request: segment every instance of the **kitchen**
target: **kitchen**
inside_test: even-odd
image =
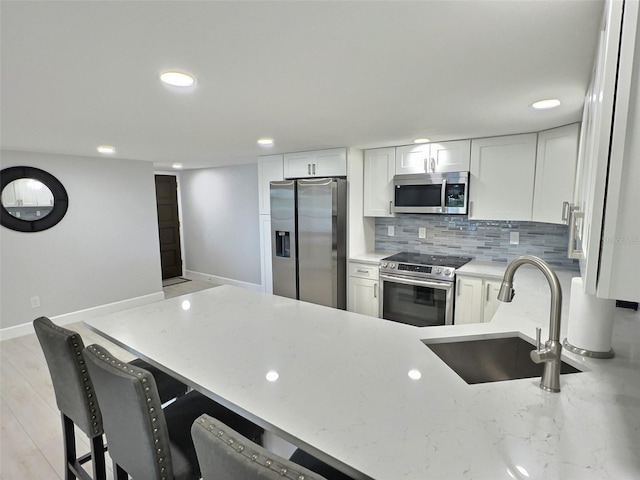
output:
[[[351,251],[350,255],[356,255],[360,253],[365,253],[368,251],[373,251],[379,248],[375,243],[376,237],[376,230],[382,229],[384,238],[384,230],[388,230],[388,226],[394,226],[394,229],[397,228],[398,236],[404,231],[404,226],[395,224],[391,225],[387,225],[383,223],[379,225],[377,221],[369,219],[365,219],[356,215],[352,215],[351,219],[357,219],[362,218],[362,221],[350,226],[352,227],[352,232],[362,232],[362,235],[354,235],[354,238],[361,238],[362,243],[370,242],[370,245],[360,245],[359,247],[360,252],[356,252],[355,250]],[[200,184],[201,179],[198,179],[196,173],[185,173],[185,183],[182,188],[189,186],[194,188],[192,189],[187,189],[184,196],[188,196],[192,195],[196,197],[198,192],[206,191],[209,186]],[[70,300],[66,306],[67,310],[60,309],[61,307],[55,306],[59,308],[58,313],[67,313],[70,311],[80,310],[83,308],[90,308],[105,303],[109,303],[103,299],[105,298],[96,295],[92,298],[88,298],[89,302],[75,308],[72,307],[79,304],[71,302]],[[29,292],[31,287],[26,281],[16,286],[9,286],[5,287],[5,280],[3,280],[3,293],[8,292],[12,293],[16,292],[21,298],[26,296],[21,291]],[[56,160],[62,163],[66,162],[69,167],[64,175],[70,176],[72,175],[71,170],[78,165],[73,165],[71,160],[56,157]],[[250,178],[255,178],[257,183],[257,175],[254,171],[250,171],[248,168],[233,174],[239,176],[240,176],[244,173]],[[232,183],[230,189],[228,185],[226,189],[233,191],[241,191],[240,189],[244,188],[246,190],[246,185],[243,187],[242,182]],[[358,191],[363,187],[354,182],[351,186],[351,194],[354,196],[359,198]],[[136,294],[141,296],[150,294],[148,290],[142,289],[136,290],[136,288],[129,290],[125,293],[131,293],[135,292]],[[420,233],[419,228],[426,228],[427,232],[432,229],[425,224],[417,226],[418,233],[411,235],[418,240]],[[249,201],[253,201],[257,204],[256,192],[248,193]],[[122,291],[117,293],[121,296],[115,295],[108,300],[114,302],[122,299]],[[27,155],[16,155],[12,158],[18,161],[26,161]],[[249,275],[247,283],[260,284],[260,280],[250,276]],[[213,208],[218,208],[212,200],[203,195],[206,199],[207,205]],[[216,181],[215,174],[207,172],[199,175],[208,175],[210,180],[214,182]],[[3,267],[9,263],[10,266],[14,266],[11,260],[7,259],[3,255]],[[128,207],[127,202],[117,205],[118,209],[126,210]],[[42,163],[46,169],[46,162],[52,158],[44,155],[42,157]],[[148,169],[143,172],[136,174],[138,179],[145,175],[150,174]],[[254,229],[249,231],[249,233],[253,234],[257,237],[259,235],[257,227]],[[94,168],[102,174],[109,174],[100,170],[98,164]],[[48,265],[48,262],[52,262],[54,260],[50,259],[39,265]],[[136,189],[136,185],[132,184],[129,187],[132,191]],[[213,265],[212,268],[204,271],[206,272],[215,272]],[[253,250],[249,249],[247,254],[254,255]],[[221,183],[219,185],[220,189],[224,189],[225,185]],[[357,166],[351,163],[348,168],[356,167]],[[187,215],[196,215],[191,209],[191,213],[187,213]],[[79,226],[77,232],[84,234]],[[143,213],[146,211],[148,214],[149,209],[144,210],[138,213]],[[122,170],[125,171],[125,165],[122,165]],[[80,275],[81,278],[86,278],[86,275]],[[72,306],[71,310],[67,309],[70,304]],[[359,178],[359,175],[356,175],[352,178]],[[90,192],[86,192],[88,197],[90,197]],[[521,238],[522,243],[524,243],[525,238]],[[33,242],[33,240],[28,240],[29,244]],[[414,227],[412,226],[406,228],[407,230]],[[145,202],[145,208],[149,205]],[[29,310],[30,314],[35,310]],[[533,335],[529,331],[527,335]],[[397,143],[396,145],[402,145],[402,143]],[[145,185],[145,192],[147,191],[147,187]],[[112,213],[113,218],[117,216]],[[7,157],[3,156],[3,161]],[[143,170],[142,165],[139,170]],[[225,276],[225,272],[220,276]],[[31,273],[31,278],[33,278],[33,273]],[[26,299],[28,303],[28,293]],[[113,162],[117,165],[119,162]],[[195,203],[195,197],[192,203]],[[20,286],[22,291],[18,290]],[[106,230],[104,233],[109,234]],[[95,268],[99,268],[97,264]],[[194,270],[197,272],[202,270]],[[528,133],[526,132],[518,132],[521,133]],[[425,236],[428,235],[425,231]],[[144,253],[141,248],[141,253]],[[228,266],[224,265],[225,269]],[[357,209],[358,207],[351,207]],[[3,242],[5,239],[3,235]],[[131,165],[127,165],[128,168]],[[52,231],[54,235],[56,233]],[[3,251],[5,248],[3,245]],[[68,279],[71,281],[74,279]],[[5,316],[3,311],[3,317]],[[390,252],[390,254],[395,252]]]
[[[12,88],[3,97],[3,166],[30,163],[45,170],[55,168],[54,175],[67,177],[66,188],[73,187],[72,207],[60,228],[48,231],[46,243],[36,236],[29,239],[29,255],[23,258],[10,255],[3,256],[3,269],[12,272],[10,281],[3,284],[4,301],[2,307],[3,329],[27,323],[22,320],[42,311],[30,306],[30,297],[39,296],[43,305],[56,316],[137,298],[156,297],[161,287],[156,270],[157,259],[153,258],[154,240],[148,231],[154,227],[150,224],[141,224],[138,219],[155,216],[146,176],[158,171],[168,172],[176,159],[182,159],[186,168],[179,172],[180,180],[185,274],[192,274],[201,279],[222,283],[228,282],[259,289],[266,285],[260,263],[260,227],[253,219],[264,213],[259,206],[259,173],[255,171],[256,158],[274,149],[278,152],[295,152],[319,147],[361,145],[405,145],[424,133],[409,124],[424,124],[430,114],[422,108],[414,106],[416,97],[408,91],[404,93],[389,83],[386,76],[369,78],[373,88],[384,88],[394,94],[371,103],[367,92],[336,90],[330,104],[348,106],[339,110],[340,125],[349,125],[355,134],[374,125],[361,121],[361,115],[371,118],[383,108],[387,132],[368,133],[360,142],[340,140],[338,136],[329,144],[307,139],[309,127],[297,128],[318,120],[305,111],[303,121],[287,126],[282,135],[277,135],[275,147],[263,148],[256,145],[253,137],[251,150],[247,151],[245,146],[229,146],[223,155],[228,162],[214,168],[207,168],[206,160],[217,150],[210,137],[211,127],[201,130],[209,121],[211,108],[199,107],[190,123],[190,133],[177,134],[174,120],[165,117],[177,107],[175,102],[205,95],[205,90],[174,96],[174,92],[156,86],[145,94],[153,94],[159,111],[134,121],[132,115],[126,115],[127,126],[118,135],[134,130],[143,139],[142,131],[152,118],[163,119],[160,125],[148,125],[155,142],[147,141],[144,158],[125,149],[113,155],[98,157],[85,153],[89,138],[76,146],[74,125],[89,125],[81,98],[86,98],[96,90],[123,94],[112,102],[121,108],[136,103],[125,86],[123,92],[105,80],[111,78],[100,70],[91,75],[101,85],[77,96],[67,73],[48,65],[52,54],[41,43],[45,39],[58,38],[60,51],[74,51],[73,35],[58,37],[56,25],[63,25],[65,18],[107,18],[116,23],[121,21],[122,10],[111,10],[105,2],[92,6],[100,11],[96,16],[88,6],[67,13],[60,7],[26,4],[16,11],[24,10],[24,15],[10,16],[9,3],[5,7],[5,19],[12,22],[3,31],[10,43],[11,38],[28,38],[34,42],[27,51],[3,48],[5,72],[22,72],[23,58],[30,58],[42,68],[49,66],[50,73],[35,76],[24,73],[23,91],[10,78],[2,83],[5,88]],[[504,2],[502,15],[513,15],[513,25],[504,25],[505,31],[495,38],[482,36],[483,24],[476,24],[473,19],[482,19],[490,25],[493,12],[473,4],[456,3],[438,12],[452,21],[433,21],[431,32],[448,31],[462,42],[466,37],[475,38],[474,32],[487,43],[471,42],[477,45],[470,52],[496,51],[490,58],[499,64],[483,69],[486,80],[477,79],[463,90],[448,93],[437,79],[444,105],[448,128],[458,125],[468,131],[466,138],[513,133],[534,132],[578,121],[595,50],[595,31],[600,20],[603,5],[572,2],[546,5],[528,4],[526,9]],[[386,25],[393,8],[390,4],[375,4],[375,8],[366,8],[347,2],[335,4],[336,12],[324,11],[322,5],[312,2],[306,6],[321,18],[327,17],[341,34],[326,44],[328,50],[336,44],[352,45],[346,38],[355,15],[366,13],[376,25]],[[566,76],[583,78],[584,90],[562,94],[568,99],[560,109],[531,113],[529,97],[544,95],[537,83],[560,84],[552,75],[543,80],[556,65],[558,70],[568,69]],[[252,11],[248,20],[256,33],[245,40],[265,42],[275,33],[261,18],[275,16],[279,9],[291,8],[305,18],[302,4],[275,7],[264,4]],[[493,114],[487,118],[487,106],[474,106],[473,97],[490,92],[505,70],[519,72],[517,80],[511,75],[499,84],[515,84],[518,90],[508,102],[504,99],[492,107]],[[422,2],[415,2],[394,13],[395,22],[406,27],[422,25],[430,7]],[[376,227],[370,218],[358,225],[350,225],[353,240],[362,237],[367,244],[350,247],[350,255],[375,249],[370,230]],[[378,64],[380,60],[365,53],[379,45],[391,48],[389,41],[376,35],[375,30],[367,35],[368,45],[354,44],[357,52],[344,52],[365,57],[370,66]],[[42,115],[35,111],[35,103],[26,101],[37,90],[49,107],[41,108],[45,112],[66,110],[69,126],[62,131],[60,119]],[[139,5],[131,3],[129,17],[155,15],[154,25],[163,26],[162,19],[169,6],[147,12]],[[517,31],[529,31],[521,41],[523,49],[516,55],[503,45],[503,35],[518,37]],[[286,98],[289,91],[286,84],[276,91],[283,96],[281,103],[282,115],[291,117],[292,103],[299,102],[299,97]],[[498,128],[498,124],[517,114],[536,128],[513,130],[513,126]],[[530,19],[551,17],[545,28],[548,37],[536,43],[529,43],[540,27]],[[584,25],[566,40],[564,23],[576,15],[584,20]],[[8,252],[25,246],[21,236],[3,235],[4,251]],[[300,59],[275,50],[282,68],[293,69]],[[415,45],[404,55],[423,50],[430,35],[423,30],[411,27],[412,35],[419,35],[423,46]],[[127,25],[126,35],[116,36],[117,45],[134,40],[139,32]],[[245,129],[260,131],[260,124],[283,123],[247,114],[257,125]],[[402,58],[387,58],[391,76],[397,67],[409,67]],[[155,161],[151,171],[143,172],[144,165],[125,160],[132,157]],[[468,76],[480,67],[470,63],[455,72],[457,77]],[[41,274],[39,265],[48,265],[48,271],[67,272],[62,283],[55,275]],[[70,249],[64,237],[83,238],[82,249]],[[351,75],[352,81],[361,84],[369,69],[354,68],[356,76]],[[63,285],[86,292],[85,296],[71,297],[62,290]],[[84,218],[100,218],[99,228],[85,229]],[[242,164],[237,166],[229,164],[233,151],[242,152]],[[140,275],[134,277],[122,275],[132,265],[140,265]],[[437,60],[459,64],[450,53],[440,52]],[[106,56],[114,54],[105,42],[94,45]],[[237,138],[237,134],[227,133],[215,139],[215,143]],[[219,23],[229,16],[230,4],[219,3],[224,6]],[[196,131],[208,139],[195,144],[190,140]],[[319,121],[326,129],[329,125],[341,135],[345,127],[333,128],[330,121]],[[528,60],[516,68],[514,62],[523,52]],[[106,178],[99,188],[88,188],[96,178]],[[358,184],[352,183],[349,195],[357,199]],[[107,64],[118,64],[123,46]],[[308,87],[316,91],[324,91],[319,84],[321,77]],[[179,152],[193,151],[191,165]],[[411,84],[420,91],[424,90],[423,81],[416,79]],[[112,234],[120,229],[133,232],[127,237]],[[82,279],[95,277],[95,268],[102,273],[89,284]],[[54,258],[45,254],[49,248],[61,253]],[[18,28],[33,29],[33,34],[24,36]],[[216,10],[213,5],[202,3],[197,8]],[[149,75],[149,67],[140,65],[141,75]],[[198,16],[198,26],[208,16],[202,11]],[[562,40],[552,39],[549,34],[552,28]],[[173,138],[158,149],[160,138]],[[30,286],[30,280],[39,277],[39,286]],[[460,18],[471,23],[458,25],[453,19]],[[42,18],[60,18],[57,22],[38,21]],[[56,81],[43,81],[48,75],[57,75]],[[70,156],[56,156],[56,151],[74,153]],[[33,58],[32,51],[41,52],[42,59]],[[221,131],[230,121],[213,128]],[[319,40],[302,35],[305,42]],[[56,95],[56,89],[64,89],[64,96]],[[39,124],[29,123],[31,118],[39,118]],[[118,181],[128,194],[123,197]],[[296,34],[303,29],[294,22]],[[123,122],[121,114],[112,123]],[[10,122],[9,112],[16,117],[16,121]],[[348,93],[350,101],[345,103],[343,95]],[[93,132],[91,138],[100,137],[100,132]],[[229,197],[235,192],[242,192],[242,196]],[[401,110],[392,107],[399,104],[405,105]],[[172,12],[174,17],[188,13]],[[225,30],[210,33],[221,36]],[[346,63],[342,58],[336,58],[337,63]],[[150,58],[157,54],[154,50],[149,52]],[[18,45],[27,46],[22,39]],[[558,51],[557,42],[564,47]],[[83,67],[80,60],[76,70]],[[549,52],[557,54],[550,59]],[[460,52],[460,58],[468,58]]]

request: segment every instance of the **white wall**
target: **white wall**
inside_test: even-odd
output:
[[[37,167],[54,175],[66,188],[69,198],[69,207],[66,215],[59,224],[43,232],[31,233],[15,232],[4,227],[0,228],[1,292],[0,328],[5,328],[30,322],[38,316],[55,316],[140,297],[162,295],[162,288],[153,166],[152,163],[105,158],[79,157],[8,151],[1,151],[1,168],[20,165]],[[33,309],[29,299],[39,295],[41,306]]]
[[[186,270],[190,273],[201,273],[223,281],[230,280],[253,285],[261,285],[258,196],[258,173],[256,164],[186,171],[180,174],[184,240],[184,250]]]

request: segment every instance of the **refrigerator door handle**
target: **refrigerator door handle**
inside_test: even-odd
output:
[[[304,185],[315,185],[324,186],[331,185],[334,179],[330,178],[321,178],[319,179],[307,179],[299,180],[299,184]]]

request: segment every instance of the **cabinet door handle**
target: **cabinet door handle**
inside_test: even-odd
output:
[[[431,163],[431,171],[432,173],[436,171],[435,164],[435,159],[433,157],[430,159]]]
[[[576,236],[577,220],[584,218],[584,213],[579,211],[579,207],[575,205],[569,207],[568,215],[569,223],[569,233],[568,250],[567,254],[569,259],[579,259],[583,257],[584,252],[576,247]]]
[[[562,221],[566,224],[568,225],[569,221],[569,209],[575,205],[571,204],[567,201],[565,201],[564,203],[563,201],[562,214]]]
[[[377,298],[378,296],[378,291],[377,293],[378,288],[378,284],[376,282],[374,285],[373,295],[374,293],[374,298]]]
[[[489,300],[489,294],[490,290],[490,286],[487,282],[486,289],[486,301],[488,304]]]
[[[460,282],[459,280],[456,284],[456,297],[459,297],[460,295],[461,288],[460,287]]]
[[[369,274],[369,271],[368,270],[358,269],[357,268],[357,272],[365,274]]]
[[[311,175],[311,164],[306,165],[308,166],[308,175]]]
[[[391,216],[392,212],[393,201],[389,201],[389,213]]]
[[[315,177],[316,171],[316,164],[312,164],[312,173]]]

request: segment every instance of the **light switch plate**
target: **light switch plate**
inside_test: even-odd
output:
[[[510,244],[518,245],[519,243],[519,232],[510,232]]]
[[[423,239],[426,238],[426,228],[424,227],[420,227],[419,226],[418,233],[419,238]]]
[[[393,226],[388,226],[387,235],[392,237],[393,236],[395,235],[395,227]]]

